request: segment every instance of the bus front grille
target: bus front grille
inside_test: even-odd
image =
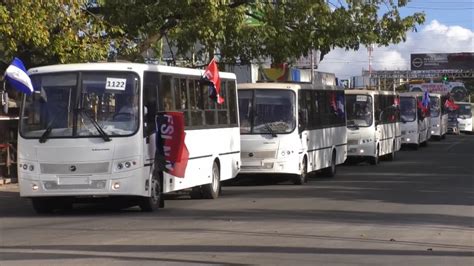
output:
[[[267,151],[249,152],[248,151],[246,152],[242,151],[241,153],[241,157],[244,158],[252,158],[267,159],[276,158],[276,151]]]
[[[58,164],[40,163],[40,169],[42,174],[94,174],[109,173],[109,162],[103,162],[101,163],[76,163],[62,164]]]
[[[359,140],[357,139],[348,139],[348,145],[358,145],[359,144]]]

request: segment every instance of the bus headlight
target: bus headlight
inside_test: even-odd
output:
[[[32,184],[32,189],[33,191],[37,191],[39,188],[39,186],[35,183]]]
[[[22,170],[28,172],[34,172],[36,167],[34,163],[27,163],[23,162],[18,164],[19,170]]]
[[[116,190],[120,189],[120,182],[114,182],[112,186],[112,189]]]
[[[291,150],[281,150],[280,155],[280,157],[285,157],[289,156],[293,153],[295,152]]]
[[[117,161],[114,162],[114,170],[115,172],[126,171],[138,168],[138,162],[139,162],[138,158],[130,158],[132,159],[128,159]]]

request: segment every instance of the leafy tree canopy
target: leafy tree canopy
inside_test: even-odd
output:
[[[132,0],[128,1],[116,0],[81,1],[67,0],[27,1],[0,1],[0,52],[4,60],[8,60],[17,55],[27,62],[28,67],[42,64],[80,62],[103,60],[107,58],[111,39],[113,40],[119,57],[135,61],[143,60],[143,53],[151,48],[161,50],[160,41],[165,35],[173,47],[177,48],[177,56],[190,59],[191,54],[205,61],[218,52],[223,62],[234,62],[238,60],[246,62],[256,59],[271,58],[274,63],[288,62],[303,55],[307,55],[312,49],[320,50],[323,57],[333,48],[357,49],[361,46],[372,44],[385,45],[405,41],[406,32],[424,22],[424,13],[418,13],[402,18],[398,10],[407,4],[407,0],[311,0]]]
[[[81,62],[99,60],[106,58],[109,47],[109,39],[105,32],[115,32],[114,27],[106,27],[103,20],[87,11],[85,1],[63,0],[33,1],[21,1],[5,0],[0,2],[0,56],[4,64],[9,64],[14,56],[20,57],[27,67],[48,64]]]

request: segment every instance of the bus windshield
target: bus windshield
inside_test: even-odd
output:
[[[373,118],[372,97],[368,95],[346,95],[346,100],[347,124],[350,128],[350,126],[361,127],[367,127],[371,126],[373,122]]]
[[[440,115],[441,109],[440,102],[440,98],[436,97],[430,96],[430,111],[431,117],[437,117]]]
[[[458,112],[458,117],[461,118],[468,118],[472,117],[471,109],[471,105],[469,104],[458,104],[459,107]]]
[[[289,133],[293,131],[296,125],[295,112],[295,94],[293,91],[285,90],[243,90],[239,91],[239,107],[241,127],[241,133],[246,134],[274,134]]]
[[[412,97],[400,97],[400,105],[401,121],[404,122],[410,122],[415,121],[416,117],[416,99]]]
[[[136,74],[128,72],[63,72],[59,73],[37,74],[31,76],[34,91],[30,96],[25,96],[20,124],[20,134],[24,137],[45,139],[59,137],[102,137],[107,141],[109,136],[118,136],[131,135],[138,130],[139,79]]]

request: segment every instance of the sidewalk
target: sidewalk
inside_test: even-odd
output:
[[[19,192],[19,188],[18,183],[6,183],[4,184],[0,183],[0,192],[2,191],[15,192]]]

